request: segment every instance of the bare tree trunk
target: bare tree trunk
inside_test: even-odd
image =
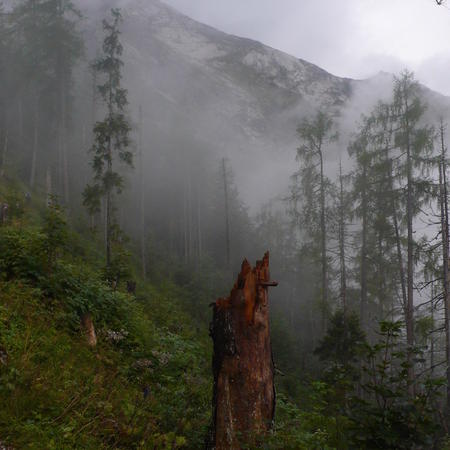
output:
[[[6,160],[8,149],[8,143],[9,135],[8,124],[6,120],[6,122],[5,131],[3,144],[2,161],[0,172],[0,177],[4,177],[6,166]]]
[[[339,173],[340,192],[339,201],[339,251],[340,255],[341,277],[341,298],[342,306],[344,313],[344,317],[346,316],[347,308],[347,283],[346,266],[345,243],[346,226],[345,225],[345,203],[343,182],[342,165],[340,160]]]
[[[377,229],[377,256],[378,262],[376,270],[377,270],[377,284],[378,316],[376,317],[376,321],[384,320],[384,303],[383,301],[386,296],[384,289],[384,278],[385,278],[382,265],[385,263],[382,262],[383,252],[383,236],[381,231]]]
[[[440,205],[441,213],[441,228],[443,264],[443,277],[444,299],[445,334],[446,369],[447,387],[446,393],[447,403],[447,408],[450,408],[450,290],[449,267],[449,234],[448,201],[446,179],[446,149],[444,139],[444,125],[442,120],[440,126],[441,150],[441,160],[439,166]]]
[[[392,217],[394,228],[395,239],[396,245],[397,259],[402,296],[402,307],[406,316],[407,299],[406,280],[404,268],[403,253],[402,254],[400,232],[397,215],[397,209],[396,202],[394,196],[394,185],[392,163],[389,159],[388,150],[387,146],[385,153],[386,162],[389,164],[389,185],[392,192],[392,200],[391,205],[392,213]]]
[[[401,246],[401,240],[398,221],[397,216],[397,212],[395,208],[395,204],[393,201],[393,216],[394,230],[396,242],[397,258],[398,263],[400,280],[402,295],[403,304],[402,305],[404,311],[406,316],[407,301],[406,278],[404,268],[403,256]]]
[[[145,220],[145,197],[144,174],[144,166],[143,143],[143,119],[142,106],[139,106],[139,135],[138,140],[139,150],[140,168],[139,170],[140,186],[140,241],[141,265],[142,275],[145,280],[147,271],[146,267],[146,253],[145,249],[146,245],[145,238],[146,231]]]
[[[203,247],[202,226],[202,208],[200,196],[200,189],[197,189],[197,235],[198,255],[199,259],[201,259],[203,255]]]
[[[19,126],[19,133],[18,142],[21,149],[23,148],[24,140],[24,129],[23,108],[23,102],[22,97],[23,93],[21,90],[20,96],[18,102],[18,106]]]
[[[414,266],[413,215],[413,173],[411,149],[408,116],[406,113],[405,123],[405,127],[407,143],[406,147],[407,167],[407,297],[406,320],[406,328],[408,351],[408,361],[409,365],[408,370],[409,394],[413,396],[415,391],[414,384],[414,375],[413,348],[415,340],[414,337],[414,300],[413,293],[414,271]],[[405,99],[405,111],[409,111],[408,103]]]
[[[269,256],[267,252],[262,261],[257,261],[255,269],[245,260],[235,285],[228,298],[218,300],[214,305],[213,321],[211,325],[211,335],[214,342],[213,370],[214,378],[213,405],[213,427],[208,448],[219,450],[224,449],[259,448],[258,443],[271,428],[275,409],[274,367],[270,338],[268,296],[267,287],[277,285],[269,280]]]
[[[108,271],[111,266],[111,224],[111,206],[112,208],[111,202],[112,198],[111,197],[111,189],[108,189],[106,196],[106,219],[105,223],[106,237],[106,264]],[[109,166],[108,170],[112,170]]]
[[[188,243],[189,245],[188,236],[188,208],[187,191],[188,190],[184,189],[183,196],[183,230],[184,250],[184,254],[185,264],[187,265],[189,260],[189,256]]]
[[[69,169],[67,141],[67,109],[66,86],[65,77],[63,73],[61,81],[61,90],[60,94],[61,98],[61,118],[60,116],[61,128],[60,132],[61,134],[61,148],[63,163],[63,176],[64,194],[64,198],[66,205],[69,205]]]
[[[187,210],[188,214],[188,220],[189,240],[188,238],[189,246],[189,255],[191,259],[195,256],[194,253],[194,231],[193,222],[192,191],[191,172],[189,166],[188,175],[188,184],[187,188],[188,202],[188,206]]]
[[[321,240],[321,254],[322,276],[322,325],[324,332],[326,329],[326,323],[328,303],[328,284],[327,261],[326,225],[325,198],[324,171],[324,165],[321,145],[319,149],[320,163],[320,218]]]
[[[32,156],[30,176],[30,184],[31,188],[34,188],[36,179],[36,166],[37,162],[38,140],[39,114],[38,103],[38,96],[35,92],[34,102],[33,109],[34,107],[33,116],[33,141]]]
[[[361,279],[360,284],[361,289],[360,312],[360,320],[364,329],[367,325],[366,315],[367,309],[367,288],[368,290],[367,281],[367,243],[368,221],[368,213],[366,184],[367,174],[367,168],[364,164],[363,171],[363,176],[364,180],[363,184],[362,197],[362,234],[361,257],[361,270],[360,275]]]
[[[197,187],[197,236],[198,252],[198,256],[200,260],[202,257],[203,252],[202,245],[203,247],[202,228],[202,222],[201,201],[201,191],[199,187]]]
[[[49,167],[47,167],[46,176],[46,199],[47,205],[48,207],[51,203],[52,199],[52,187],[51,168]]]
[[[96,112],[97,98],[97,74],[96,70],[92,70],[92,92],[91,113],[91,120],[92,128],[93,130],[96,122],[97,110]]]
[[[433,377],[434,373],[434,366],[435,362],[434,360],[435,356],[435,352],[434,341],[433,333],[430,333],[430,376]],[[433,281],[431,284],[431,292],[430,311],[431,321],[434,328],[434,321],[435,317],[434,312],[434,305],[435,289]]]
[[[226,166],[226,162],[224,157],[222,160],[223,182],[224,186],[224,195],[225,217],[225,223],[226,257],[226,265],[229,269],[231,261],[230,242],[230,224],[229,209],[229,205],[228,190],[229,190],[227,177]]]

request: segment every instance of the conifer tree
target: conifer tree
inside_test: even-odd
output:
[[[345,317],[347,314],[347,263],[346,258],[347,236],[347,222],[350,210],[350,198],[349,194],[345,189],[345,177],[342,170],[342,162],[340,159],[339,170],[337,207],[338,225],[338,238],[340,269],[340,290],[341,306]]]
[[[447,389],[446,391],[447,409],[450,405],[450,287],[449,264],[449,222],[448,201],[447,178],[447,148],[445,144],[445,128],[442,118],[439,129],[440,146],[441,150],[439,160],[439,199],[441,226],[442,256],[442,274],[444,315],[446,367]]]
[[[103,78],[104,83],[98,86],[98,91],[106,107],[106,115],[103,120],[96,123],[94,127],[94,143],[91,150],[93,156],[92,165],[94,172],[94,183],[87,186],[84,192],[84,203],[91,212],[99,210],[100,197],[104,197],[106,212],[105,242],[106,248],[106,261],[107,271],[111,268],[112,251],[111,247],[114,231],[117,227],[114,216],[114,193],[120,193],[123,187],[123,178],[118,171],[118,163],[131,167],[133,163],[133,155],[129,149],[131,128],[125,116],[125,109],[128,103],[127,98],[127,91],[121,87],[123,61],[121,59],[123,48],[120,42],[120,32],[119,27],[122,21],[120,10],[111,9],[112,21],[103,20],[103,28],[106,34],[103,44],[103,55],[96,59],[93,65],[94,70],[98,73],[99,79]]]
[[[23,124],[30,124],[31,147],[29,181],[32,188],[38,179],[39,169],[47,166],[47,172],[55,166],[58,177],[59,190],[68,200],[68,155],[67,134],[69,127],[69,118],[71,114],[71,92],[73,77],[73,69],[83,50],[83,42],[77,27],[81,15],[70,0],[21,0],[14,7],[10,16],[10,32],[15,45],[14,58],[12,62],[14,69],[15,83],[11,90],[11,98],[20,105],[19,111],[20,132],[24,134]],[[25,136],[20,136],[19,142],[26,142]],[[55,149],[51,152],[43,153],[47,149]]]
[[[392,311],[397,284],[401,286],[401,297],[406,303],[406,285],[404,281],[401,246],[400,239],[397,256],[395,258],[392,250],[395,246],[395,230],[398,230],[396,202],[393,187],[390,153],[392,149],[392,141],[390,105],[379,103],[369,116],[363,117],[358,131],[348,148],[349,154],[354,160],[354,168],[352,174],[353,187],[352,188],[354,204],[353,214],[360,222],[360,228],[356,235],[356,248],[358,248],[358,255],[356,264],[360,289],[360,320],[366,330],[369,325],[369,312],[379,320],[383,319],[388,300]]]
[[[314,247],[319,244],[318,252],[320,263],[321,280],[320,297],[322,313],[322,325],[325,329],[327,311],[329,310],[329,268],[327,238],[327,229],[331,184],[325,173],[325,154],[326,146],[337,139],[332,118],[326,112],[320,111],[311,119],[307,118],[301,121],[297,131],[301,144],[297,150],[297,159],[300,164],[300,170],[293,176],[294,183],[292,187],[292,199],[296,202],[299,198],[303,207],[300,216],[300,220],[308,234]]]
[[[426,177],[426,170],[430,163],[430,155],[432,151],[434,131],[429,127],[423,126],[421,122],[425,110],[425,106],[420,97],[420,90],[419,85],[410,72],[405,72],[394,81],[394,96],[393,105],[395,116],[395,142],[398,153],[396,160],[397,165],[396,169],[398,182],[406,193],[401,198],[401,206],[406,217],[407,267],[406,271],[407,291],[407,302],[405,306],[406,331],[409,357],[408,379],[410,384],[410,393],[413,394],[414,369],[412,359],[412,349],[415,344],[414,333],[414,281],[415,253],[414,230],[413,221],[420,211],[422,206],[429,201],[429,181]]]
[[[353,196],[356,206],[353,213],[361,220],[361,238],[359,264],[358,264],[360,275],[359,279],[360,283],[360,319],[361,323],[365,328],[368,303],[368,238],[370,218],[369,216],[371,209],[370,201],[372,197],[370,192],[371,186],[370,178],[371,170],[371,162],[372,156],[369,149],[370,142],[371,120],[364,117],[360,130],[355,139],[350,145],[348,149],[349,153],[355,160],[355,168],[352,175],[353,181]]]

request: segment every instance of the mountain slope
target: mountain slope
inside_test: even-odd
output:
[[[158,0],[122,0],[118,5],[122,7],[124,16],[123,35],[125,44],[126,82],[132,105],[142,105],[148,130],[154,129],[171,136],[177,134],[182,142],[187,135],[218,157],[229,156],[236,170],[237,182],[247,202],[254,204],[273,197],[285,189],[295,164],[296,127],[301,117],[312,113],[320,107],[340,111],[345,128],[352,128],[360,113],[365,111],[379,98],[390,92],[391,78],[387,75],[380,75],[368,80],[359,81],[337,77],[312,64],[254,41],[226,34],[189,18]],[[87,27],[92,32],[112,5],[108,2],[99,7],[85,5],[90,22]],[[429,92],[433,103],[439,111],[450,105],[448,98]],[[91,38],[91,54],[98,45],[99,33]],[[258,181],[264,176],[264,186]]]
[[[200,331],[186,310],[188,291],[178,288],[167,277],[160,287],[138,280],[137,296],[127,294],[124,282],[114,290],[104,281],[102,274],[103,261],[96,237],[86,229],[78,231],[67,225],[61,212],[45,207],[44,199],[35,197],[32,202],[23,203],[24,188],[17,183],[5,183],[0,179],[0,204],[5,200],[14,205],[5,223],[0,223],[0,405],[0,448],[17,449],[30,448],[34,449],[179,448],[201,448],[210,422],[210,398],[212,390],[210,370],[210,341],[204,328]],[[92,316],[98,339],[96,347],[89,346],[80,319],[87,310]],[[66,238],[58,244],[54,241],[56,225]]]

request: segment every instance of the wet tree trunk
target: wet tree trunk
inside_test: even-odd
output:
[[[214,305],[213,321],[211,325],[211,335],[214,342],[213,368],[214,380],[213,403],[213,426],[208,449],[237,449],[257,446],[258,440],[271,429],[275,407],[274,368],[270,338],[268,298],[268,286],[277,286],[269,279],[269,256],[267,252],[262,261],[258,261],[254,269],[245,259],[241,271],[229,297],[224,299],[219,299]]]

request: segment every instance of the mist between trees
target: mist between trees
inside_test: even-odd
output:
[[[443,417],[450,400],[450,318],[448,192],[447,118],[427,112],[423,89],[407,71],[394,78],[390,94],[348,127],[342,130],[343,118],[337,109],[311,109],[298,120],[296,159],[290,178],[282,181],[291,187],[266,199],[263,205],[246,205],[234,174],[236,160],[217,150],[211,151],[207,140],[192,131],[197,112],[186,118],[176,113],[175,100],[155,91],[152,97],[139,99],[139,84],[145,80],[126,58],[133,49],[120,43],[122,25],[120,11],[88,18],[90,24],[106,16],[102,32],[81,33],[85,20],[72,2],[60,0],[23,0],[0,13],[0,177],[21,180],[32,195],[57,196],[75,227],[87,226],[94,239],[104,241],[108,282],[117,283],[126,278],[127,249],[135,253],[143,277],[157,283],[169,277],[182,286],[196,283],[213,297],[221,293],[245,256],[252,260],[270,248],[273,278],[281,284],[271,297],[275,359],[287,378],[280,382],[295,398],[297,389],[293,380],[301,373],[318,374],[324,367],[312,353],[319,347],[319,356],[349,372],[354,354],[344,361],[334,361],[330,351],[340,338],[326,340],[341,327],[355,333],[355,343],[363,340],[358,321],[370,345],[396,338],[404,355],[401,401],[429,393],[425,380],[445,378],[445,384],[436,389],[446,393],[436,404]],[[187,307],[205,323],[209,316],[208,305],[193,298]],[[264,189],[265,178],[261,174],[254,190]],[[384,323],[380,342],[379,323]]]

